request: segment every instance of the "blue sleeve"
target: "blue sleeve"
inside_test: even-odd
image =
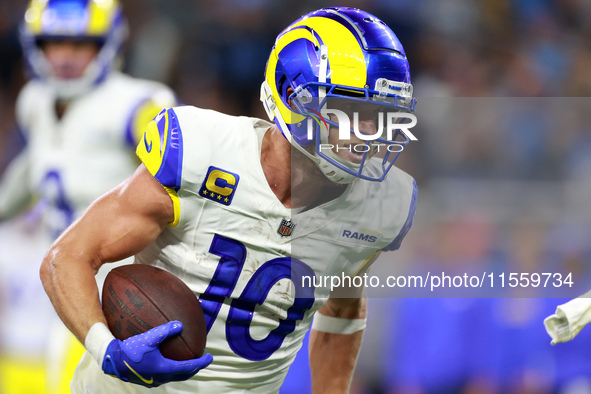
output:
[[[180,187],[181,183],[183,156],[183,143],[182,132],[176,115],[173,109],[161,110],[159,115],[149,124],[143,135],[142,140],[138,144],[136,152],[138,156],[153,176],[164,186],[178,191]]]

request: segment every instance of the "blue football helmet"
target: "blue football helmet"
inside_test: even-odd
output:
[[[358,178],[374,181],[382,181],[403,148],[409,141],[408,135],[397,129],[392,138],[372,138],[360,159],[354,162],[341,158],[331,149],[321,149],[329,145],[329,126],[340,126],[328,115],[335,106],[341,107],[347,102],[351,108],[373,108],[374,113],[410,113],[414,111],[416,100],[413,95],[408,62],[402,45],[391,29],[383,22],[371,14],[357,9],[345,7],[329,7],[312,12],[297,20],[280,33],[268,59],[264,81],[261,88],[261,100],[270,119],[275,122],[292,145],[316,163],[323,173],[335,183],[349,183]],[[380,159],[370,158],[377,145],[382,145],[385,155]],[[386,123],[381,117],[379,125]],[[373,120],[378,124],[377,115]],[[354,127],[349,130],[354,133]]]
[[[128,28],[118,0],[31,0],[20,28],[20,38],[27,66],[33,78],[37,78],[45,81],[55,88],[56,93],[59,98],[68,99],[88,91],[102,82],[111,70],[118,65],[118,61],[122,45],[127,37]],[[60,79],[52,75],[51,68],[40,46],[43,41],[65,41],[63,40],[94,41],[99,45],[99,51],[92,63],[87,67],[82,77],[71,80]]]

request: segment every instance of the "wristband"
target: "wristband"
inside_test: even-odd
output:
[[[347,319],[327,316],[320,313],[316,313],[313,321],[312,328],[317,331],[325,332],[335,334],[342,334],[349,335],[364,330],[366,326],[366,318],[360,319]]]
[[[90,329],[85,339],[84,345],[88,351],[94,358],[98,362],[99,366],[102,366],[104,357],[108,346],[113,339],[115,338],[108,328],[102,322],[96,322]]]

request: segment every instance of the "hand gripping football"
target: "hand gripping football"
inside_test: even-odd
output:
[[[132,264],[118,267],[112,270],[108,275],[105,281],[102,294],[102,308],[110,330],[117,339],[124,340],[134,335],[142,333],[168,321],[177,320],[183,323],[183,330],[181,334],[166,339],[159,347],[164,357],[179,361],[201,357],[205,348],[207,331],[204,314],[199,301],[195,295],[184,282],[174,275],[162,269],[142,264]]]

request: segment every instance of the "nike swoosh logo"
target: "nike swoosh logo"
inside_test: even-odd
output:
[[[152,376],[149,380],[147,380],[144,378],[138,373],[124,360],[124,364],[130,369],[132,373],[138,377],[141,381],[147,384],[153,384],[154,380]]]
[[[147,152],[149,153],[151,152],[153,143],[151,141],[149,145],[146,138],[146,134],[144,132],[144,141]]]

